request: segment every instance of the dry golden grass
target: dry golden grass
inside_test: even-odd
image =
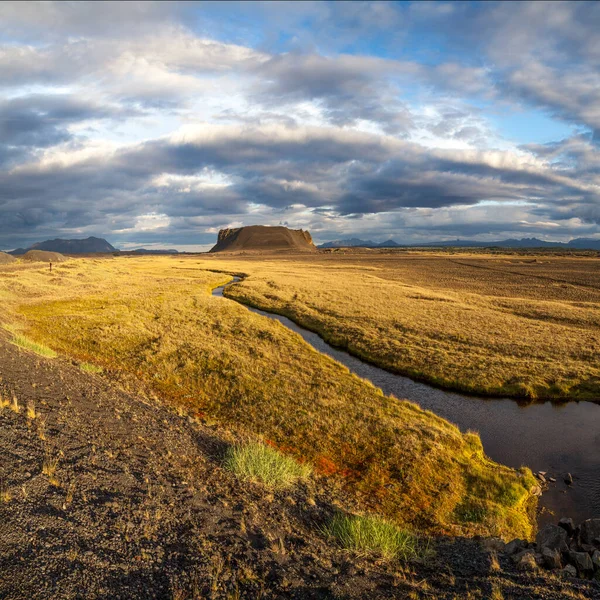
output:
[[[287,316],[306,327],[318,332],[329,342],[382,367],[447,388],[474,393],[532,398],[600,399],[600,259],[592,258],[445,255],[407,254],[298,257],[293,260],[213,258],[202,263],[216,268],[249,274],[247,279],[226,292],[231,298]]]
[[[531,537],[529,488],[535,483],[528,469],[519,473],[490,461],[484,454],[479,438],[472,434],[463,435],[455,426],[411,403],[385,397],[375,387],[349,373],[346,368],[311,349],[301,338],[274,321],[255,315],[234,302],[211,297],[210,290],[230,277],[200,269],[218,263],[194,258],[138,257],[109,260],[78,260],[55,266],[52,274],[45,270],[25,267],[8,271],[9,277],[0,277],[0,295],[6,308],[4,318],[21,327],[26,335],[68,356],[103,367],[108,376],[135,375],[142,386],[194,416],[215,419],[246,434],[258,435],[286,454],[312,465],[315,471],[336,477],[362,510],[377,511],[409,530],[463,534],[489,533],[506,537]],[[299,266],[298,279],[303,281],[312,267]]]

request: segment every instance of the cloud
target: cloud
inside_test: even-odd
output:
[[[49,236],[93,233],[127,241],[208,243],[215,230],[230,223],[286,223],[310,228],[320,236],[364,230],[374,238],[393,237],[399,229],[416,239],[429,235],[494,235],[498,233],[573,232],[600,233],[600,161],[598,149],[600,134],[600,47],[595,39],[600,17],[597,5],[585,3],[488,3],[278,3],[223,5],[208,3],[138,3],[104,4],[51,2],[19,6],[3,2],[0,10],[0,244],[8,247]],[[519,133],[503,128],[502,114],[520,110],[573,124],[573,136],[551,141],[526,122]]]
[[[62,222],[62,228],[82,228],[112,222],[111,230],[148,232],[139,225],[140,215],[163,214],[171,226],[182,219],[189,224],[196,216],[217,215],[224,222],[234,216],[249,215],[250,205],[261,207],[260,215],[288,210],[296,213],[328,206],[332,214],[356,216],[400,211],[407,208],[434,209],[481,204],[488,201],[570,207],[560,218],[569,219],[579,214],[584,220],[595,218],[588,205],[597,205],[599,196],[590,185],[579,181],[573,172],[554,173],[532,155],[474,151],[453,152],[427,149],[394,137],[370,134],[337,127],[305,128],[276,126],[251,128],[237,125],[217,126],[210,124],[185,128],[167,138],[93,154],[63,152],[54,158],[49,153],[42,162],[30,162],[0,176],[0,213],[13,229],[32,236],[43,224]]]

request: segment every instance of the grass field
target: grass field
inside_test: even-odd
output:
[[[239,304],[210,296],[210,290],[230,277],[203,268],[225,268],[225,261],[190,257],[130,258],[73,260],[56,266],[51,274],[45,267],[25,265],[0,270],[0,287],[4,324],[35,342],[48,345],[57,352],[101,368],[106,376],[125,381],[135,391],[146,390],[200,418],[215,419],[233,430],[258,438],[336,483],[353,509],[379,514],[412,531],[469,535],[478,533],[530,537],[533,530],[531,511],[536,501],[528,493],[535,480],[527,469],[518,472],[492,462],[485,456],[478,436],[461,433],[455,426],[413,404],[385,397],[373,386],[349,373],[344,367],[311,349],[301,338],[278,323],[251,313]],[[291,293],[282,287],[297,267],[296,289],[300,301],[311,281],[341,280],[339,274],[356,277],[356,266],[257,262],[244,266],[244,272],[254,271],[243,287],[264,283],[274,296]],[[375,268],[359,276],[376,278]],[[316,288],[318,298],[326,291]]]
[[[250,275],[246,280],[226,291],[231,298],[290,317],[298,323],[321,334],[329,342],[386,369],[447,388],[471,393],[529,398],[576,399],[600,400],[600,259],[593,257],[538,255],[439,254],[422,252],[377,254],[334,253],[291,260],[270,260],[266,257],[228,258],[218,256],[202,264]]]

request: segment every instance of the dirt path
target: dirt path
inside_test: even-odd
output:
[[[46,360],[26,352],[0,339],[0,395],[17,399],[19,413],[6,406],[0,410],[0,599],[132,598],[189,599],[212,598],[464,598],[470,589],[474,598],[489,598],[494,585],[503,590],[506,598],[565,598],[564,591],[577,589],[583,598],[600,597],[599,589],[586,582],[569,584],[514,572],[508,561],[491,577],[489,556],[471,540],[436,540],[435,555],[422,564],[400,566],[357,558],[339,549],[318,531],[333,510],[329,502],[333,492],[321,480],[287,493],[272,494],[260,485],[241,482],[220,467],[222,456],[233,436],[218,428],[206,426],[150,400],[132,396],[99,375],[86,374],[65,359]],[[28,416],[27,406],[34,403],[36,418]]]

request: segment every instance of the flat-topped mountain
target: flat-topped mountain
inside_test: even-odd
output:
[[[254,252],[307,251],[316,251],[309,232],[301,229],[294,230],[281,226],[267,226],[257,225],[231,229],[223,229],[219,231],[217,243],[209,252],[237,252],[250,251]]]
[[[31,250],[37,250],[62,253],[63,254],[75,254],[108,253],[117,251],[113,246],[104,239],[93,237],[89,237],[85,239],[60,239],[48,240],[41,242],[35,244],[26,249],[18,249],[11,252],[14,255],[22,255]]]

